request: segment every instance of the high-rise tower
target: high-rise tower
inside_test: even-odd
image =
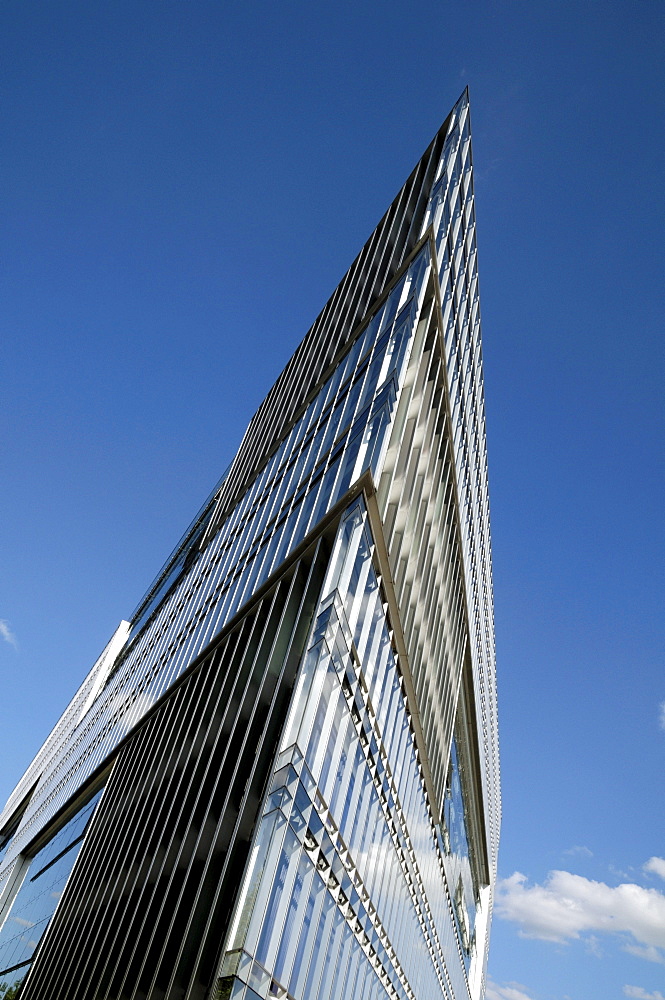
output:
[[[464,93],[254,416],[233,462],[132,616],[121,624],[8,801],[0,820],[0,982],[22,1000],[195,1000],[233,998],[475,1000],[483,995],[500,815],[486,448],[468,97]]]

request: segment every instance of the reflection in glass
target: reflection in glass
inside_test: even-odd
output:
[[[11,996],[8,991],[21,982],[27,973],[36,948],[54,912],[77,856],[87,827],[102,793],[102,789],[31,858],[20,888],[13,902],[0,932],[0,996]]]
[[[455,934],[447,900],[453,901],[454,885],[446,896],[444,859],[427,800],[380,585],[374,565],[374,544],[362,499],[351,504],[339,526],[308,649],[301,666],[257,834],[253,856],[238,903],[221,972],[230,989],[250,987],[258,978],[272,983],[268,995],[283,996],[285,991],[296,1000],[342,1000],[350,996],[403,998],[446,995],[447,984],[453,979],[457,996],[466,988],[460,972],[450,968],[444,956]]]

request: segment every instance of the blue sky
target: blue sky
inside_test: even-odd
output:
[[[471,92],[489,445],[504,808],[499,887],[490,958],[490,1000],[664,1000],[665,974],[663,575],[663,137],[665,8],[661,1],[471,0],[392,2],[118,2],[111,4],[7,0],[0,11],[2,248],[1,302],[3,572],[0,584],[0,663],[3,711],[0,796],[4,800],[122,617],[129,616],[152,577],[232,456],[250,416],[466,84]]]

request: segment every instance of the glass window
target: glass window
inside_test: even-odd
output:
[[[475,903],[474,884],[471,867],[471,852],[466,820],[464,794],[460,769],[460,758],[457,740],[453,739],[444,805],[444,845],[449,861],[451,889],[454,894],[454,908],[466,958],[470,955],[474,943]]]
[[[0,865],[1,867],[19,823],[19,819],[14,819],[10,825],[0,835]]]
[[[10,990],[17,989],[27,973],[36,948],[50,921],[71,872],[86,830],[103,790],[99,790],[65,825],[61,827],[31,859],[25,859],[26,869],[21,886],[16,895],[0,932],[0,996],[11,996]]]

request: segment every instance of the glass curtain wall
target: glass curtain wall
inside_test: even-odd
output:
[[[43,834],[146,714],[295,551],[335,506],[349,505],[341,520],[307,651],[301,665],[277,757],[263,761],[273,780],[261,810],[250,857],[220,972],[222,995],[300,1000],[481,995],[500,815],[487,469],[468,97],[464,94],[408,182],[358,258],[344,296],[344,341],[324,380],[323,361],[288,419],[247,467],[247,487],[233,507],[225,508],[218,484],[129,622],[123,622],[14,793],[3,820],[34,790],[18,827],[5,826],[0,841],[0,898],[21,882],[0,932],[0,995],[24,975],[68,877],[96,799],[44,844]],[[369,469],[378,491],[350,504],[349,489]],[[318,539],[324,565],[336,521]],[[321,357],[307,338],[308,362]],[[391,581],[381,581],[379,561]]]
[[[29,859],[25,859],[20,886],[12,902],[7,905],[0,933],[0,997],[10,997],[20,986],[28,972],[36,949],[56,908],[79,852],[84,836],[102,792],[102,789]]]
[[[491,867],[495,877],[501,809],[498,745],[492,576],[483,372],[469,102],[466,92],[453,109],[436,182],[433,188],[423,230],[432,224],[435,240],[453,434],[453,447],[461,521],[461,532],[474,679],[482,720],[481,733],[482,775]]]
[[[295,1000],[342,1000],[348,996],[414,998],[466,996],[467,989],[462,957],[444,874],[444,847],[430,810],[381,583],[373,562],[374,544],[362,498],[353,504],[342,519],[306,656],[301,667],[268,794],[227,943],[222,970],[222,997],[291,997]]]
[[[96,698],[67,740],[52,751],[21,835],[29,838],[35,823],[47,820],[74,792],[148,710],[319,521],[364,470],[378,468],[404,375],[430,269],[429,247],[427,243],[364,328],[241,500],[203,551],[196,546],[213,510],[207,503],[167,566],[184,568],[166,594],[161,583],[148,603],[142,602],[125,647]],[[61,762],[72,757],[72,742],[76,748],[76,768],[69,779]],[[63,718],[62,734],[67,731],[67,721]],[[48,802],[47,815],[40,805]]]

